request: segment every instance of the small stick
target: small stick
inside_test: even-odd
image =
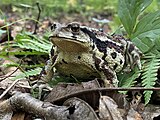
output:
[[[38,8],[38,13],[37,20],[35,24],[35,28],[33,34],[36,34],[38,32],[36,31],[38,27],[38,23],[40,18],[41,10],[39,3],[38,1],[36,4]]]
[[[114,88],[115,87],[111,88],[100,88],[90,89],[78,91],[77,92],[66,95],[65,95],[54,100],[53,102],[64,99],[64,98],[67,99],[71,97],[72,97],[82,94],[93,92],[99,92],[106,91],[104,92],[109,91],[146,91],[144,90],[153,91],[160,91],[160,87],[151,88],[137,87],[124,88],[120,87]]]
[[[11,77],[11,75],[12,75],[20,68],[17,67],[12,73],[7,76],[6,76],[1,79],[0,78],[0,81],[2,81],[9,77]],[[1,78],[1,75],[0,77]]]
[[[4,92],[0,95],[0,101],[12,88],[20,79],[15,80]]]
[[[3,78],[1,79],[0,80],[1,81],[5,80],[7,78],[12,76],[19,68],[20,65],[21,67],[22,61],[21,59],[19,66],[13,71],[13,72],[7,76],[2,77],[0,75],[0,78]]]

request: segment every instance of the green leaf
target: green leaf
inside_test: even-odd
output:
[[[141,38],[141,39],[137,37],[132,40],[137,47],[143,52],[141,53],[146,53],[150,51],[155,45],[154,40],[147,37],[143,38]]]
[[[134,69],[134,70],[129,73],[125,73],[121,74],[118,75],[119,85],[121,87],[127,88],[130,87],[135,86],[133,85],[137,82],[134,80],[140,76],[140,73],[137,67]],[[119,92],[125,94],[128,92],[126,91],[121,91]]]
[[[43,52],[31,51],[18,51],[10,52],[12,51],[6,52],[7,51],[2,51],[1,53],[0,51],[0,56],[14,55],[47,55],[47,54]]]
[[[44,67],[44,64],[43,64],[29,65],[21,64],[21,67],[27,68],[28,69],[40,67]],[[1,66],[4,67],[14,67],[12,66],[17,67],[19,67],[19,64],[17,63],[11,63],[7,64],[4,64],[0,66],[1,68]]]
[[[159,36],[160,32],[160,11],[158,11],[148,14],[141,19],[138,23],[136,27],[132,36],[131,35],[131,39],[133,39],[133,40],[137,38],[139,39],[147,37],[150,38],[154,39],[155,37]]]
[[[156,82],[157,78],[157,73],[160,63],[160,58],[158,57],[153,57],[151,58],[146,60],[146,62],[143,67],[142,74],[142,86],[144,86],[146,88],[153,88]],[[144,91],[145,99],[145,104],[149,104],[148,103],[151,97],[152,91]]]
[[[160,35],[159,37],[155,39],[155,45],[156,49],[160,51],[160,46],[159,48],[160,44]]]
[[[42,68],[38,67],[37,68],[26,71],[14,77],[12,80],[21,79],[23,79],[30,76],[34,76],[40,74],[40,73],[42,70]]]
[[[144,91],[143,95],[144,94],[145,105],[149,103],[151,96],[153,92],[154,91]]]
[[[15,39],[16,43],[11,46],[16,47],[14,46],[18,47],[28,49],[43,53],[47,53],[48,55],[48,51],[51,49],[52,45],[49,41],[50,40],[46,40],[41,38],[41,39],[36,37],[36,36],[24,33],[25,34],[18,34]]]
[[[148,6],[151,4],[152,0],[119,0],[118,9],[118,15],[123,25],[129,36],[131,36],[132,33],[136,24],[137,18],[140,13]]]
[[[144,53],[149,52],[149,50],[153,49],[156,44],[155,41],[159,36],[160,34],[160,11],[155,11],[157,12],[151,13],[142,18],[138,23],[134,31],[134,32],[131,37],[132,40],[139,49],[140,47],[140,50]]]
[[[139,77],[140,73],[137,67],[129,73],[125,73],[121,74],[118,75],[119,82],[119,86],[122,87],[130,87],[134,85],[135,81],[134,80]]]
[[[51,48],[51,46],[50,45],[46,45],[46,43],[42,44],[44,43],[36,41],[35,40],[27,39],[21,39],[21,42],[19,43],[18,44],[19,47],[22,48],[31,49],[36,51],[48,53],[48,52]]]

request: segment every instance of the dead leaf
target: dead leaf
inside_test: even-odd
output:
[[[13,116],[11,120],[24,120],[25,116],[25,113],[20,112],[18,113],[17,113]]]
[[[8,99],[9,102],[7,103],[10,103],[12,110],[17,111],[23,111],[36,116],[39,117],[41,117],[47,120],[66,120],[70,118],[73,120],[99,120],[96,114],[93,109],[89,104],[82,100],[74,97],[69,99],[64,102],[63,106],[60,106],[54,105],[48,102],[44,102],[36,99],[31,96],[27,93],[23,93],[15,91],[13,96]],[[20,116],[23,120],[23,115],[21,116],[20,114]],[[9,119],[4,119],[7,120],[11,120]]]
[[[115,101],[111,98],[107,96],[101,96],[99,106],[99,115],[101,119],[108,120],[123,120],[121,116],[119,110],[118,112],[118,107]]]
[[[142,114],[144,120],[154,120],[152,119],[159,120],[160,118],[160,105],[154,105],[148,104],[150,105],[145,106],[145,109],[143,113]]]
[[[5,25],[5,21],[0,19],[0,27],[1,27]]]
[[[10,105],[10,101],[8,100],[3,100],[5,101],[0,101],[0,120],[11,120],[11,119],[13,112]]]
[[[131,108],[128,113],[127,118],[127,120],[143,120],[140,114],[132,108]]]
[[[87,93],[83,94],[78,92],[81,92],[79,91],[90,89],[97,88],[100,86],[98,85],[96,80],[92,80],[94,81],[84,82],[80,83],[82,84],[74,83],[59,83],[58,85],[54,86],[52,90],[46,98],[45,101],[53,103],[58,105],[62,105],[62,104],[65,100],[70,98],[72,97],[76,97],[80,98],[84,100],[92,106],[93,108],[97,108],[99,99],[99,92]]]
[[[69,106],[68,109],[70,114],[69,117],[68,115],[69,119],[75,120],[79,119],[77,120],[99,120],[99,119],[93,109],[89,104],[82,100],[78,98],[74,97],[72,98],[71,98],[65,101],[63,105],[68,106]]]

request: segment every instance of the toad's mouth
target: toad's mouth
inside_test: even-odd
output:
[[[75,38],[67,38],[61,37],[51,36],[50,39],[51,37],[51,42],[61,50],[65,52],[84,52],[89,51],[89,46],[88,42],[81,41],[76,39],[77,38],[73,39]]]

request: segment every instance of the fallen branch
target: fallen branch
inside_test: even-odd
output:
[[[28,113],[30,113],[43,118],[47,120],[62,120],[73,119],[80,120],[84,119],[91,120],[99,120],[93,109],[84,101],[78,98],[72,98],[66,101],[65,100],[64,106],[60,106],[54,105],[48,102],[44,102],[34,98],[27,93],[15,92],[15,93],[12,97],[7,100],[2,103],[4,104],[0,104],[0,118],[3,119],[6,117],[6,114],[10,113],[10,116],[8,117],[11,117],[13,112],[12,111],[22,110]]]
[[[27,93],[24,93],[16,92],[9,100],[13,110],[21,110],[31,113],[35,115],[37,115],[41,117],[45,117],[48,120],[55,120],[53,119],[60,120],[65,120],[62,118],[66,118],[67,115],[69,115],[69,111],[67,111],[67,107],[63,106],[58,106],[51,104],[48,102],[43,102],[39,100],[34,98]]]

